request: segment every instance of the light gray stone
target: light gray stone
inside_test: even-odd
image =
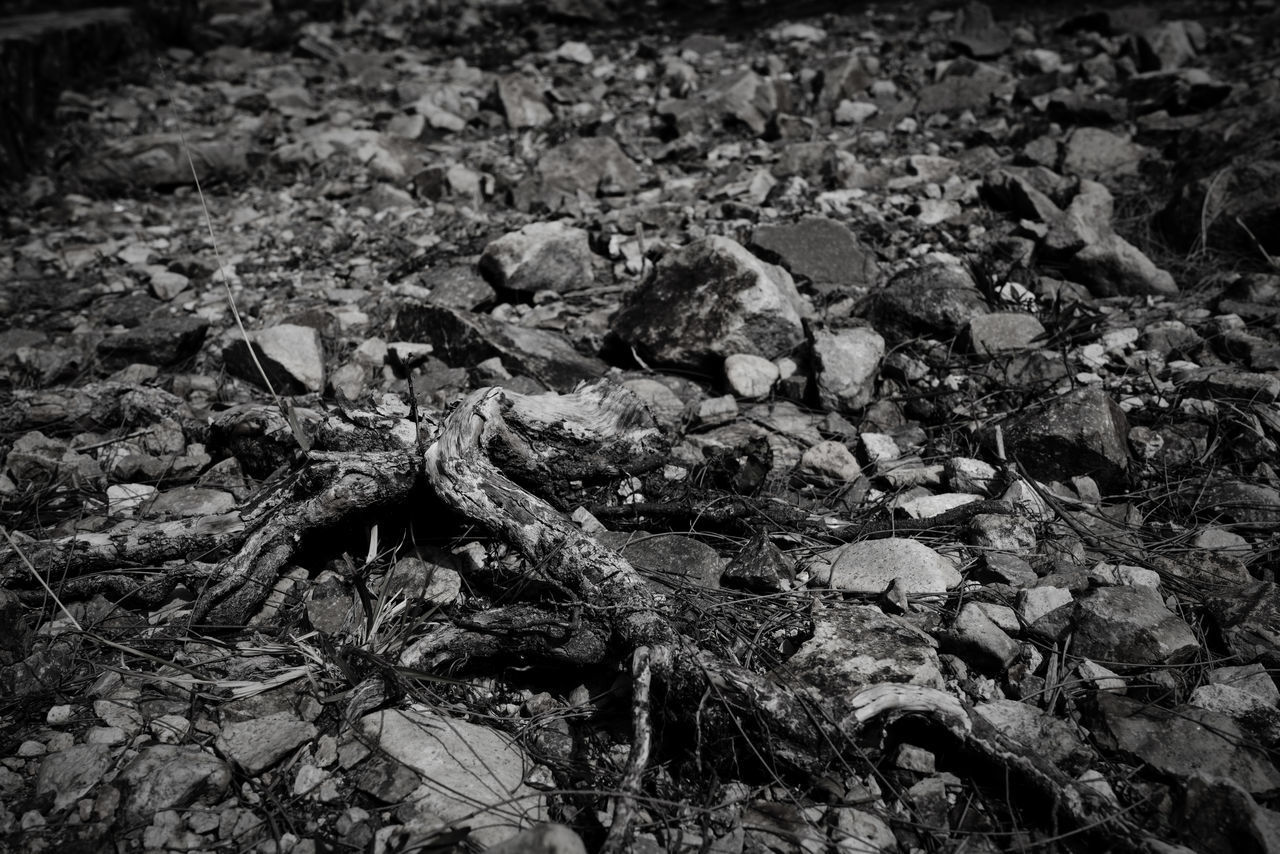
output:
[[[532,223],[490,242],[480,257],[479,270],[493,286],[528,293],[544,290],[560,292],[588,287],[595,283],[587,231],[556,221]]]
[[[971,319],[968,329],[969,346],[974,353],[980,356],[990,356],[1038,347],[1035,339],[1044,334],[1044,326],[1032,315],[1021,312],[996,312]]]
[[[895,579],[900,579],[905,591],[910,594],[943,593],[959,584],[961,577],[953,560],[918,541],[904,538],[885,538],[848,543],[809,558],[803,565],[811,574],[811,584],[833,588],[849,592],[880,593]]]
[[[825,440],[806,449],[801,458],[800,470],[823,477],[844,482],[851,482],[857,479],[861,472],[855,457],[843,443],[830,440]]]
[[[250,774],[256,774],[273,765],[289,753],[316,737],[318,729],[312,724],[298,719],[290,713],[276,713],[244,721],[227,723],[221,729],[215,743],[219,752]]]
[[[325,386],[325,365],[321,335],[315,328],[293,324],[282,324],[249,333],[263,369],[278,393],[321,392]],[[262,385],[262,378],[249,352],[248,345],[241,339],[236,339],[223,350],[223,357],[229,370],[236,375],[251,382]]]
[[[854,411],[866,406],[874,397],[875,383],[885,351],[885,341],[875,330],[863,327],[830,331],[813,332],[812,348],[819,402],[826,408],[836,411]]]
[[[546,820],[545,796],[523,782],[528,759],[508,738],[489,728],[437,714],[423,707],[377,711],[361,718],[358,724],[362,737],[386,755],[418,773],[424,782],[404,801],[412,806],[406,824],[416,833],[426,834],[444,824],[459,822],[471,825],[470,839],[483,847],[504,842],[516,833]]]
[[[770,392],[780,376],[779,368],[774,362],[757,355],[738,353],[727,356],[724,366],[725,376],[729,386],[735,395],[749,399],[765,398]]]

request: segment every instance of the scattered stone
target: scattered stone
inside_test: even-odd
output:
[[[974,602],[968,602],[961,608],[951,626],[938,636],[943,649],[953,651],[974,662],[981,667],[1001,674],[1021,655],[1021,646],[1011,638]]]
[[[1020,746],[1026,755],[1036,757],[1072,775],[1081,774],[1096,758],[1095,752],[1084,743],[1076,726],[1059,718],[1047,715],[1027,704],[1016,700],[998,700],[976,705],[973,712],[975,723],[979,720]]]
[[[640,171],[615,140],[609,137],[577,137],[550,149],[539,159],[535,173],[520,189],[516,200],[518,208],[527,209],[538,206],[553,212],[565,209],[577,209],[580,205],[580,194],[590,200],[598,196],[629,192],[640,186],[644,180]]]
[[[546,290],[561,292],[587,288],[593,284],[592,255],[585,230],[566,225],[562,220],[530,224],[489,243],[480,257],[478,269],[494,287],[529,293]]]
[[[752,537],[727,564],[721,576],[721,586],[746,589],[750,592],[777,592],[794,580],[795,571],[794,562],[777,546],[770,541],[764,534]]]
[[[658,590],[682,589],[691,586],[717,590],[727,563],[713,548],[695,539],[680,534],[632,532],[603,532],[595,536],[599,541],[618,552]]]
[[[531,77],[522,73],[514,73],[499,78],[497,82],[497,93],[510,127],[516,129],[540,127],[552,121],[554,116],[545,103],[542,85]]]
[[[98,354],[108,366],[119,367],[134,363],[164,366],[173,365],[196,354],[204,340],[209,327],[208,321],[193,317],[181,316],[160,316],[126,330],[103,338],[97,345]]]
[[[802,568],[810,573],[811,584],[856,593],[880,593],[895,579],[899,579],[909,594],[941,594],[959,584],[961,578],[954,561],[918,541],[904,538],[886,538],[846,544],[815,555],[803,562]]]
[[[1096,180],[1105,177],[1118,177],[1136,174],[1141,161],[1151,154],[1150,150],[1100,128],[1092,127],[1081,127],[1074,129],[1067,138],[1063,158],[1063,171],[1069,175],[1075,175]]]

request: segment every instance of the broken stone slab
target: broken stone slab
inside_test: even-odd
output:
[[[1036,340],[1045,334],[1045,328],[1035,316],[1022,312],[993,312],[993,313],[972,318],[969,322],[966,332],[969,346],[972,352],[978,356],[989,357],[1004,353],[1033,348],[1039,346]]]
[[[1228,716],[1186,705],[1170,710],[1103,691],[1097,695],[1097,721],[1093,727],[1095,738],[1103,747],[1134,758],[1152,767],[1159,773],[1186,780],[1202,775],[1234,781],[1248,792],[1259,794],[1273,792],[1280,787],[1280,773],[1262,748],[1255,746]]]
[[[124,790],[124,819],[131,822],[146,821],[162,810],[188,808],[198,800],[210,805],[221,799],[232,782],[232,772],[226,762],[194,746],[158,744],[145,747],[117,776],[113,784]]]
[[[246,772],[255,775],[270,767],[290,753],[304,744],[315,739],[319,732],[313,724],[300,720],[293,713],[281,712],[237,722],[229,722],[222,727],[215,741],[218,751]]]
[[[35,795],[51,797],[54,811],[61,811],[86,795],[95,786],[103,781],[115,753],[110,746],[103,744],[76,744],[55,752],[47,753],[40,762],[35,781]]]
[[[812,309],[797,290],[791,276],[780,267],[763,262],[731,238],[714,236],[697,240],[663,258],[652,277],[632,293],[612,323],[612,335],[627,348],[633,348],[645,363],[713,372],[719,369],[724,358],[735,353],[745,353],[771,359],[793,352],[804,340],[803,318],[812,314]]]
[[[126,330],[107,336],[97,344],[97,352],[107,367],[119,367],[137,363],[161,366],[169,366],[195,355],[205,338],[209,327],[208,320],[189,316],[159,316]]]
[[[1021,653],[1021,647],[974,602],[968,602],[962,607],[949,627],[937,634],[942,650],[957,654],[972,665],[983,671],[1002,673],[1017,660]]]
[[[1008,419],[1002,426],[1006,453],[1025,467],[1031,476],[1044,481],[1057,480],[1062,481],[1078,475],[1089,475],[1102,487],[1108,489],[1121,486],[1128,468],[1127,438],[1129,430],[1126,417],[1119,407],[1103,390],[1091,386],[1076,389]],[[994,448],[994,429],[988,428],[983,434],[986,443]]]
[[[282,324],[249,333],[258,361],[270,382],[278,393],[291,394],[322,391],[325,386],[325,366],[322,339],[319,331],[312,327],[293,324]],[[243,338],[237,338],[223,349],[223,359],[230,373],[262,386],[262,376]]]
[[[490,242],[479,258],[478,269],[494,287],[528,293],[547,290],[561,293],[589,287],[594,283],[591,252],[586,231],[566,224],[562,220],[530,224]]]
[[[545,796],[524,782],[528,757],[513,743],[493,729],[435,713],[423,707],[377,711],[361,718],[358,725],[362,738],[386,756],[417,772],[422,782],[405,801],[412,805],[403,824],[421,842],[454,823],[469,826],[469,840],[483,847],[499,844],[517,833],[546,820]]]
[[[907,594],[940,594],[957,586],[962,579],[954,561],[916,540],[895,537],[848,543],[812,556],[802,563],[801,568],[809,572],[811,585],[858,593],[880,593],[897,578]]]
[[[1129,667],[1182,663],[1193,659],[1200,651],[1199,641],[1187,623],[1166,607],[1158,594],[1148,588],[1123,586],[1098,588],[1079,598],[1072,621],[1074,628],[1073,649],[1082,656]]]
[[[885,340],[878,332],[865,326],[831,331],[815,329],[812,334],[811,351],[818,401],[824,408],[834,412],[857,412],[873,400],[875,391],[875,384],[885,352]]]
[[[862,244],[851,230],[841,222],[824,217],[807,217],[793,224],[759,226],[753,231],[749,247],[767,260],[781,265],[800,281],[808,281],[819,294],[874,287],[878,276],[878,264],[873,253]]]
[[[896,342],[920,336],[935,337],[944,340],[955,339],[974,318],[988,314],[990,310],[968,271],[955,264],[931,264],[909,268],[894,276],[884,288],[875,294],[869,315],[875,329],[891,341]]]
[[[406,340],[431,344],[436,355],[450,365],[461,366],[474,365],[497,356],[512,374],[524,375],[553,390],[569,392],[578,382],[603,376],[609,368],[602,360],[578,352],[562,335],[546,330],[526,327],[447,307],[414,304],[403,307],[396,317],[396,333]]]

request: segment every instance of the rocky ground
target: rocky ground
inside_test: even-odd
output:
[[[484,1],[265,5],[212,2],[188,41],[60,94],[41,163],[4,189],[0,282],[0,849],[16,851],[983,851],[1067,849],[1230,852],[1279,850],[1280,644],[1280,335],[1280,15],[1270,1],[1086,9],[1078,5],[611,4],[606,0],[552,0],[540,9]]]

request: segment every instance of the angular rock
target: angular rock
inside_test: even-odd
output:
[[[752,234],[750,248],[766,259],[779,264],[800,280],[810,282],[818,293],[874,287],[878,274],[878,264],[872,252],[862,245],[854,233],[842,223],[825,217],[809,217],[787,225],[769,225],[757,227]]]
[[[282,712],[244,721],[227,723],[221,729],[215,743],[221,753],[249,774],[257,774],[268,768],[300,746],[316,738],[318,731],[313,724],[298,719],[292,713]]]
[[[634,291],[613,322],[613,333],[626,347],[634,347],[645,363],[712,371],[718,369],[722,359],[736,352],[773,358],[790,353],[803,341],[802,317],[811,312],[786,270],[761,261],[730,238],[715,236],[698,240],[662,259],[653,277]]]
[[[37,796],[52,796],[54,811],[60,811],[71,805],[84,796],[95,786],[102,782],[111,762],[114,751],[105,744],[78,744],[59,751],[49,753],[41,760],[35,781],[35,792]]]
[[[422,275],[419,283],[430,290],[430,303],[437,305],[469,311],[494,300],[496,295],[494,290],[472,265],[448,265],[433,268]]]
[[[1073,624],[1075,628],[1073,647],[1079,655],[1103,661],[1121,663],[1132,667],[1182,663],[1194,658],[1200,652],[1200,644],[1195,634],[1183,620],[1167,608],[1156,593],[1147,588],[1119,586],[1099,588],[1078,600]]]
[[[1219,518],[1225,518],[1237,523],[1237,527],[1258,530],[1270,530],[1280,523],[1280,491],[1267,485],[1231,480],[1226,480],[1209,483],[1195,499],[1201,513]]]
[[[844,100],[857,98],[874,82],[880,71],[877,58],[861,54],[838,54],[827,59],[820,72],[821,80],[818,96],[818,108],[822,110],[831,110]]]
[[[961,577],[953,560],[918,541],[904,538],[886,538],[849,543],[814,555],[803,562],[802,568],[810,573],[811,585],[859,593],[880,593],[897,578],[907,594],[944,593],[960,583]]]
[[[115,784],[125,790],[124,817],[129,822],[144,822],[162,810],[187,808],[199,799],[211,804],[220,799],[229,787],[232,779],[231,770],[224,761],[193,746],[160,744],[144,748],[116,777]]]
[[[1105,747],[1133,757],[1165,775],[1190,781],[1200,775],[1232,780],[1251,793],[1268,793],[1280,788],[1280,774],[1261,748],[1253,746],[1231,719],[1223,715],[1188,705],[1169,710],[1109,693],[1100,693],[1097,698],[1099,720],[1094,727],[1095,738]]]
[[[962,268],[948,264],[935,264],[907,269],[893,277],[884,289],[875,294],[870,317],[875,328],[893,343],[919,336],[935,337],[944,340],[953,339],[963,331],[973,319],[989,313],[989,308],[970,274]]]
[[[831,331],[815,330],[812,335],[812,355],[818,400],[823,407],[834,412],[848,412],[860,410],[873,400],[875,391],[875,383],[885,351],[885,340],[875,330],[863,327]]]
[[[1021,646],[1011,638],[974,602],[968,602],[961,608],[951,626],[939,634],[939,640],[944,650],[953,651],[981,669],[1002,673],[1021,655]]]
[[[730,588],[743,589],[753,592],[776,592],[782,589],[784,580],[789,583],[793,581],[795,573],[794,561],[775,545],[762,533],[751,538],[727,564],[721,576],[721,585]]]
[[[187,316],[159,316],[125,331],[108,336],[98,343],[97,352],[108,367],[120,367],[134,363],[169,366],[192,356],[200,349],[210,324],[204,319]]]
[[[482,315],[459,311],[452,308],[417,304],[403,307],[396,317],[396,332],[406,340],[432,344],[435,354],[451,365],[460,366],[474,365],[494,357],[500,357],[505,368],[512,373],[527,376],[553,390],[569,392],[579,382],[603,376],[608,370],[606,363],[596,357],[583,355],[573,348],[563,336],[550,331],[507,323]]]
[[[1001,353],[1026,349],[1038,346],[1034,341],[1045,333],[1043,325],[1032,315],[1021,312],[994,312],[971,319],[966,333],[970,348],[978,356],[993,356]]]
[[[1228,650],[1241,661],[1259,662],[1271,669],[1280,668],[1280,587],[1272,582],[1258,581],[1225,591],[1216,591],[1205,597],[1204,604],[1214,626],[1224,640]]]
[[[283,324],[249,333],[258,359],[268,379],[278,393],[291,394],[323,391],[325,384],[325,367],[322,340],[319,331],[311,327],[292,324]],[[244,340],[239,337],[223,349],[223,358],[229,371],[240,377],[256,384],[262,385],[262,378]]]
[[[593,284],[592,255],[585,230],[566,225],[563,221],[531,223],[490,242],[480,257],[478,269],[494,287],[530,293],[543,290],[561,292],[589,287]]]
[[[1136,295],[1171,295],[1179,293],[1179,289],[1171,274],[1157,266],[1135,246],[1113,232],[1104,236],[1096,243],[1088,245],[1072,256],[1068,269],[1070,277],[1088,286],[1091,292],[1097,296]]]
[[[405,824],[423,839],[438,831],[440,823],[461,823],[470,827],[469,839],[481,846],[495,845],[545,819],[544,797],[524,782],[527,757],[505,737],[492,729],[418,708],[406,710],[384,710],[361,717],[358,726],[363,738],[385,754],[420,774],[423,782],[405,801],[411,805]]]
[[[1025,467],[1030,475],[1040,480],[1065,480],[1077,475],[1090,475],[1103,489],[1121,485],[1128,467],[1127,435],[1128,424],[1124,414],[1111,398],[1099,388],[1084,387],[1050,400],[1026,412],[1016,415],[1003,426],[1006,453]],[[985,434],[989,442],[994,443],[994,431],[990,430]]]

